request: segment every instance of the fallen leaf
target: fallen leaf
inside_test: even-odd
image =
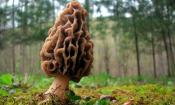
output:
[[[134,99],[130,99],[129,101],[123,104],[124,105],[133,105],[134,101]]]

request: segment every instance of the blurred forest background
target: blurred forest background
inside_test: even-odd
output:
[[[94,62],[92,72],[92,74],[97,74],[100,72],[105,72],[110,74],[115,77],[122,76],[146,76],[157,77],[166,76],[171,77],[175,76],[175,0],[79,0],[89,12],[89,16],[88,18],[91,36],[94,42],[95,47],[94,50]],[[14,75],[21,74],[26,78],[32,74],[39,74],[44,75],[41,70],[40,65],[39,51],[45,38],[46,38],[48,29],[52,26],[56,18],[69,0],[0,0],[0,74],[7,73],[11,73]]]

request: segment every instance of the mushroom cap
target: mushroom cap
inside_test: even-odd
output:
[[[41,67],[44,72],[49,76],[52,77],[52,76],[56,76],[59,74],[68,75],[69,79],[75,81],[75,82],[79,82],[82,77],[88,75],[92,66],[93,58],[93,43],[90,39],[90,34],[87,27],[87,22],[86,18],[88,14],[86,10],[77,2],[75,1],[71,1],[73,2],[68,3],[66,7],[56,20],[53,26],[49,29],[48,33],[48,37],[46,38],[44,43],[40,52],[41,62]]]

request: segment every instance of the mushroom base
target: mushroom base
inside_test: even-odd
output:
[[[65,75],[60,74],[56,77],[55,78],[55,79],[50,87],[45,93],[47,96],[47,94],[51,94],[56,95],[59,99],[61,101],[66,101],[67,99],[66,92],[68,92],[69,88],[69,77]]]

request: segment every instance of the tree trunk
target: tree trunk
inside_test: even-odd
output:
[[[25,8],[24,6],[25,10],[25,14],[26,13],[24,16],[24,22],[23,26],[24,24],[23,28],[23,32],[27,37],[28,33],[28,26],[27,28],[28,24],[28,19],[26,18],[28,18],[26,14],[28,13],[28,0],[25,0],[24,4]],[[25,67],[25,55],[26,57],[25,52],[25,48],[24,47],[26,46],[22,45],[22,55],[23,53],[22,57],[23,55],[22,60],[22,67],[24,75],[24,82],[27,82],[28,76],[28,74]]]
[[[138,77],[142,76],[141,75],[140,62],[140,55],[138,41],[138,36],[136,28],[135,16],[134,18],[134,15],[132,19],[133,23],[134,33],[135,41],[136,55],[137,65],[137,69]]]
[[[89,21],[90,8],[90,0],[85,0],[85,7],[88,13],[87,20],[87,25],[89,31],[89,25],[90,19]]]
[[[169,56],[168,45],[166,39],[165,32],[162,28],[162,36],[163,40],[166,53],[167,63],[167,73],[168,77],[171,77],[171,72],[170,67]]]
[[[28,74],[25,67],[27,66],[25,66],[26,62],[26,61],[25,57],[26,59],[25,46],[23,45],[24,44],[20,45],[20,56],[21,54],[20,60],[21,58],[20,65],[20,70],[23,75],[24,79],[23,81],[25,82],[23,83],[27,82],[28,78]]]
[[[128,59],[129,57],[128,52],[123,52],[123,59],[124,63],[123,61],[123,67],[124,77],[127,76],[128,68]]]
[[[15,51],[15,47],[16,46],[12,45],[12,68],[13,76],[15,76],[16,72],[16,58]]]
[[[109,59],[109,52],[108,54],[109,48],[107,44],[103,38],[104,42],[104,55],[105,69],[107,74],[110,74]]]
[[[15,45],[13,43],[12,48],[12,69],[14,77],[16,73],[16,64],[15,60],[16,62],[15,53]],[[12,9],[12,23],[13,33],[14,35],[15,27],[15,15],[14,4],[14,0],[13,0]]]
[[[153,21],[152,20],[153,16],[151,16],[151,22],[150,20],[151,24],[151,36],[152,40],[151,38],[152,51],[153,67],[153,69],[154,77],[157,78],[157,74],[156,63],[155,48],[155,38],[153,34],[154,34],[153,25]]]
[[[167,30],[166,28],[167,32],[167,35],[169,44],[169,48],[170,62],[171,60],[170,64],[172,75],[174,75],[175,74],[174,71],[175,67],[175,63],[173,51],[172,45],[171,34],[171,29],[170,28],[172,21],[170,18],[170,16],[171,16],[173,12],[170,8],[170,6],[168,2],[166,2],[167,12],[167,19],[168,21],[166,25]]]
[[[173,51],[172,44],[171,36],[169,26],[167,30],[167,34],[169,45],[169,55],[171,59],[170,65],[172,74],[174,75],[175,73],[174,68],[175,70],[175,63]]]
[[[156,78],[157,77],[156,66],[156,61],[155,52],[155,48],[154,37],[152,33],[152,38],[151,42],[152,46],[152,53],[153,61],[153,65],[154,77]]]
[[[29,54],[30,60],[29,69],[31,74],[34,74],[34,69],[33,71],[34,67],[36,70],[37,68],[35,68],[35,64],[34,62],[36,61],[33,61],[33,57],[32,50],[33,52],[32,47],[34,46],[29,46]]]

